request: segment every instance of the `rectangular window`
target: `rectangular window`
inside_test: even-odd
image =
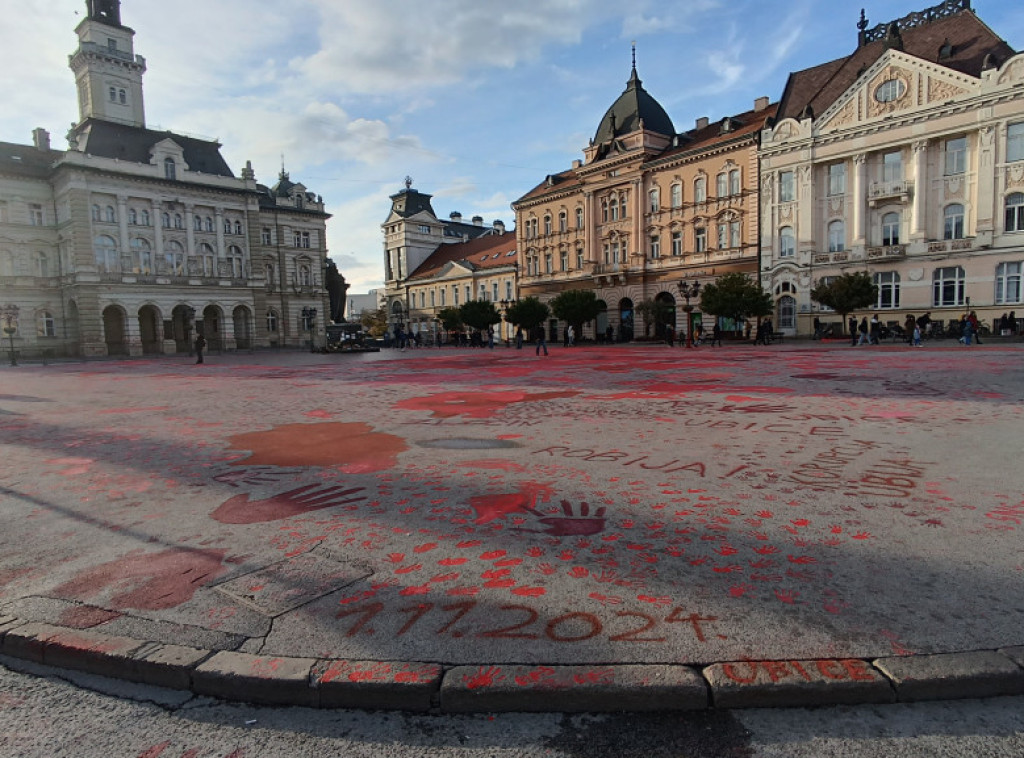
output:
[[[499,286],[497,282],[493,282],[492,285],[492,301],[499,301]]]
[[[706,202],[706,179],[702,177],[695,180],[694,187],[694,203],[702,203]]]
[[[261,232],[261,240],[263,245],[272,245],[272,239],[271,230],[268,228],[263,228]]]
[[[470,285],[465,285],[464,289],[465,299],[466,303],[470,301],[472,296],[471,291]]]
[[[418,231],[423,234],[430,234],[431,231],[429,226],[425,225],[419,225],[418,227]]]
[[[29,204],[28,208],[29,210],[29,218],[31,226],[43,226],[44,222],[43,210],[42,205],[36,204]]]
[[[513,299],[512,290],[512,283],[509,279],[505,283],[505,299],[510,301]]]
[[[739,195],[741,192],[741,175],[739,169],[735,169],[729,172],[729,189],[730,195]]]
[[[725,197],[728,193],[727,177],[725,173],[722,173],[717,175],[716,192],[717,197]]]
[[[584,265],[584,256],[582,248],[578,248],[576,256],[576,266],[578,270],[582,270]]]
[[[1007,131],[1007,162],[1012,162],[1024,160],[1024,122],[1009,125]]]
[[[730,248],[741,248],[741,224],[739,220],[730,221]]]
[[[702,253],[707,251],[707,230],[703,227],[697,227],[694,232],[695,236],[695,249],[697,253]]]
[[[945,144],[945,167],[944,174],[948,176],[953,175],[959,175],[964,173],[966,169],[967,140],[965,136],[958,138],[947,140]]]
[[[779,202],[793,202],[795,199],[795,176],[793,171],[782,171],[779,176],[780,185],[779,188]]]
[[[457,285],[453,285],[453,305],[458,306],[460,302],[459,299],[459,291]]]
[[[897,182],[903,180],[902,155],[900,151],[884,153],[882,160],[882,178],[883,182]]]
[[[446,288],[441,288],[439,292],[440,298],[440,306],[446,306]]]
[[[432,308],[436,306],[436,292],[433,290],[431,290],[430,295],[430,305]]]
[[[671,249],[672,255],[677,257],[682,255],[682,233],[679,231],[673,231],[671,237]]]
[[[672,208],[677,209],[682,206],[682,184],[675,184],[671,186],[671,198],[670,200]]]
[[[895,309],[900,307],[900,278],[898,272],[880,272],[873,275],[874,282],[878,287],[878,294],[877,307],[881,309]]]
[[[560,270],[564,272],[568,271],[569,265],[569,255],[567,250],[562,250],[560,253]]]
[[[584,229],[584,211],[581,207],[576,210],[576,229]]]
[[[842,163],[828,165],[828,196],[835,196],[845,194],[846,188],[846,166]]]
[[[728,224],[724,223],[720,223],[717,228],[718,236],[717,245],[718,249],[725,249],[728,245]]]
[[[652,259],[656,259],[660,257],[660,237],[656,236],[650,236],[650,256]]]
[[[964,302],[965,277],[963,268],[958,266],[937,269],[933,276],[933,307],[962,306]]]
[[[1015,304],[1021,302],[1022,265],[1021,261],[998,264],[996,272],[996,280],[995,303],[1000,304]]]

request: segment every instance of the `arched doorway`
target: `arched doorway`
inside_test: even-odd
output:
[[[240,305],[233,310],[233,333],[237,349],[242,350],[248,350],[252,348],[251,335],[251,330],[252,318],[251,313],[246,306]]]
[[[67,303],[67,353],[72,356],[79,356],[81,353],[81,342],[80,321],[78,307],[76,301],[72,300]]]
[[[634,305],[632,300],[628,298],[622,298],[619,302],[619,312],[620,316],[619,337],[619,342],[628,342],[633,340],[634,336]]]
[[[776,324],[775,328],[781,330],[794,331],[796,327],[796,302],[793,297],[786,295],[779,299],[777,305]]]
[[[163,332],[161,315],[159,309],[153,305],[146,305],[141,307],[138,313],[139,329],[143,355],[153,355],[162,353]]]
[[[212,304],[203,309],[201,322],[197,321],[196,327],[197,331],[202,333],[206,340],[207,344],[207,348],[210,352],[223,350],[222,327],[223,318],[221,309],[217,306]]]
[[[676,302],[674,297],[669,293],[664,291],[655,296],[655,302],[658,306],[655,315],[655,337],[658,339],[665,339],[667,327],[671,327],[674,332],[678,333],[678,329],[676,323]]]
[[[602,300],[598,300],[597,303],[599,310],[595,320],[596,339],[602,341],[607,339],[607,330],[609,323],[607,303]]]
[[[193,310],[190,306],[181,304],[174,307],[172,314],[172,333],[175,344],[175,353],[186,353],[190,352],[190,346]]]
[[[126,328],[126,313],[120,306],[110,305],[105,308],[102,313],[104,333],[104,338],[109,356],[128,355],[128,350]]]

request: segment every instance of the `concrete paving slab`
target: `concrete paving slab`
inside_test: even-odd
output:
[[[136,652],[133,669],[129,678],[133,681],[176,690],[188,690],[191,686],[193,670],[204,661],[213,656],[214,651],[177,645],[170,645],[153,643],[146,648]]]
[[[782,707],[814,706],[824,704],[858,704],[895,702],[895,694],[888,680],[861,659],[822,659],[799,661],[748,661],[713,664],[702,671],[710,685],[712,704],[718,708]]]
[[[48,637],[45,644],[42,662],[47,665],[94,673],[116,678],[132,679],[134,668],[134,655],[149,643],[145,641],[130,638],[110,636],[86,630],[65,629]]]
[[[1014,661],[994,651],[970,652],[880,659],[873,663],[893,681],[898,700],[902,702],[949,699],[980,698],[1024,693],[1024,670]]]
[[[1009,658],[1023,668],[1024,668],[1024,646],[1013,646],[1015,647],[1000,648],[997,652]]]
[[[16,626],[8,630],[0,641],[0,651],[4,654],[42,664],[46,642],[49,638],[63,631],[61,628],[46,624],[38,623],[29,623]]]
[[[499,666],[456,667],[446,672],[440,693],[441,711],[452,713],[498,711],[529,712],[559,711],[566,712],[662,711],[701,710],[708,706],[707,686],[696,670],[685,666],[630,665],[626,666]]]

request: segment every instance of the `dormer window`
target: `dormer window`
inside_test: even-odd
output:
[[[300,193],[295,196],[295,206],[300,209],[303,208],[303,204],[304,198]]]
[[[165,178],[169,180],[176,180],[176,165],[174,159],[168,156],[164,161]]]

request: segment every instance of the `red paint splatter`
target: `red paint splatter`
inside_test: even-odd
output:
[[[409,448],[404,440],[391,434],[374,432],[370,425],[362,423],[345,423],[330,422],[326,423],[284,425],[265,431],[242,434],[229,438],[229,448],[236,450],[248,450],[253,453],[247,458],[233,462],[233,465],[270,465],[283,467],[304,466],[336,467],[348,473],[367,473],[387,470],[396,464],[398,455]]]
[[[473,418],[490,418],[512,404],[570,397],[574,397],[580,393],[573,391],[537,393],[532,394],[520,391],[492,392],[478,392],[470,393],[459,391],[407,399],[394,404],[396,409],[431,412],[435,418],[447,418],[457,416],[465,416]]]

